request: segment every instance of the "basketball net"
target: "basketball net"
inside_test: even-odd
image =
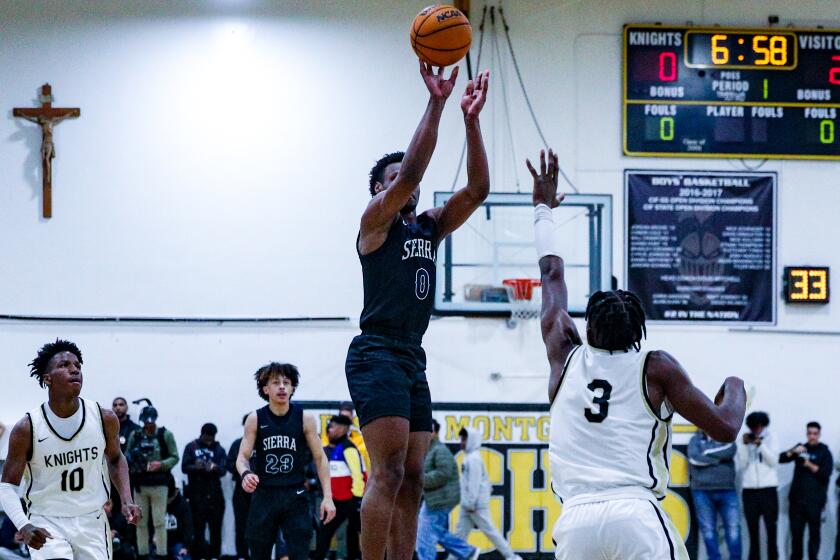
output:
[[[512,328],[516,327],[521,321],[532,320],[540,316],[541,310],[541,299],[542,293],[541,289],[534,289],[540,287],[541,283],[539,280],[527,278],[519,278],[515,279],[505,279],[503,283],[507,291],[509,301],[511,308],[511,316],[507,324]]]

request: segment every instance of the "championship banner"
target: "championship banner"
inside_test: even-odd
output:
[[[625,274],[628,289],[639,296],[649,321],[773,324],[776,319],[775,229],[776,219],[776,173],[660,171],[625,170],[626,213]]]
[[[494,404],[440,403],[433,406],[435,419],[441,424],[441,440],[449,446],[460,466],[459,431],[468,426],[483,435],[482,454],[492,487],[490,507],[493,522],[517,553],[528,559],[548,560],[554,557],[553,527],[562,510],[559,499],[552,493],[548,451],[550,417],[548,405],[534,404]],[[662,505],[684,538],[692,559],[697,557],[697,535],[692,518],[688,475],[687,444],[695,428],[689,425],[675,425],[669,463],[671,482],[667,496]],[[336,413],[339,403],[314,402],[299,403],[318,416],[323,433],[331,416]],[[501,556],[489,540],[476,529],[469,536],[470,544],[479,547],[487,560],[502,560]],[[457,506],[451,514],[450,527],[454,533],[459,513]]]

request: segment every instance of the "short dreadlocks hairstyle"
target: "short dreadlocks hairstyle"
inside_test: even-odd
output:
[[[293,387],[297,388],[300,378],[300,374],[296,366],[286,363],[271,362],[257,370],[254,375],[259,396],[265,401],[269,400],[268,396],[263,393],[263,389],[274,376],[283,376],[288,378],[291,382]]]
[[[72,353],[78,358],[80,363],[83,363],[82,355],[76,344],[66,340],[58,339],[54,342],[45,344],[39,351],[34,360],[28,364],[30,367],[30,376],[38,380],[40,387],[45,387],[44,379],[50,360],[57,354],[68,351]]]
[[[375,185],[382,182],[384,178],[384,171],[387,166],[393,163],[402,162],[405,155],[403,151],[398,151],[386,154],[378,160],[370,171],[369,176],[369,189],[371,196],[376,196]]]
[[[592,343],[595,347],[612,352],[616,351],[627,352],[632,348],[639,352],[641,345],[641,340],[646,337],[645,316],[640,299],[631,292],[619,290],[605,292],[600,290],[590,297],[586,308],[585,317],[594,339]]]

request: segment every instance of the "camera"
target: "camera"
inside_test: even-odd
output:
[[[146,472],[154,452],[155,446],[154,442],[146,439],[141,439],[128,453],[127,459],[129,464],[129,471],[133,474]]]

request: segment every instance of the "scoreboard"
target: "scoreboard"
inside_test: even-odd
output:
[[[623,28],[623,149],[626,156],[825,159],[840,159],[840,30],[752,29],[710,28],[629,24]]]

